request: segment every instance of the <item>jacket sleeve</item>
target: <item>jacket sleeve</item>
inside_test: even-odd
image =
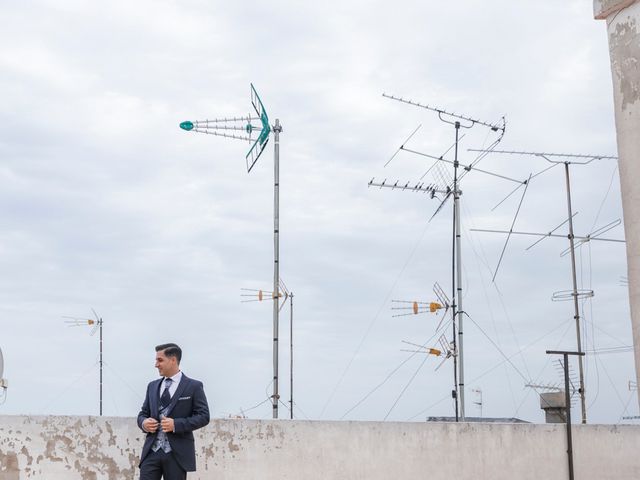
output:
[[[149,383],[143,404],[137,418],[137,423],[140,429],[146,432],[143,428],[142,424],[144,420],[150,417],[149,394],[150,385]]]
[[[174,418],[174,433],[182,433],[191,432],[208,424],[210,420],[210,416],[208,404],[204,390],[201,382],[198,381],[193,393],[193,408],[191,414],[191,416],[183,418]]]

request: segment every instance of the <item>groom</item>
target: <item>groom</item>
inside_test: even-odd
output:
[[[179,367],[182,355],[182,351],[178,345],[171,343],[155,346],[156,356],[155,365],[161,378],[149,383],[145,399],[137,420],[138,425],[146,434],[140,462],[140,480],[185,480],[187,472],[196,470],[194,440],[193,431],[208,424],[210,419],[208,404],[201,382],[189,378],[180,371]]]

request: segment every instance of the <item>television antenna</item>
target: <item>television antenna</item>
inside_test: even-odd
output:
[[[537,391],[544,390],[542,391],[555,392],[559,392],[563,391],[561,387],[557,383],[551,384],[537,384],[529,383],[524,386],[530,388],[531,388]]]
[[[245,156],[247,171],[249,173],[268,144],[270,134],[273,130],[274,138],[274,269],[273,290],[275,297],[279,297],[279,155],[279,136],[282,130],[279,119],[275,119],[275,124],[270,126],[269,119],[263,104],[252,83],[251,85],[250,96],[255,115],[221,118],[193,121],[185,121],[180,124],[180,128],[186,131],[208,134],[240,140],[253,142],[249,150]],[[278,302],[273,302],[273,391],[272,400],[273,418],[278,418],[278,361],[279,313]],[[254,140],[252,136],[255,131],[258,137]],[[260,124],[254,125],[256,121]]]
[[[570,165],[587,165],[596,160],[607,159],[618,159],[614,156],[539,152],[525,151],[516,151],[469,149],[469,151],[487,154],[491,153],[539,157],[550,163],[553,167],[561,164],[564,165],[567,203],[567,219],[548,233],[528,232],[519,232],[513,231],[513,224],[509,231],[498,230],[470,229],[474,231],[497,233],[504,233],[508,235],[503,248],[503,255],[511,235],[528,235],[541,237],[526,249],[530,249],[548,237],[568,238],[569,242],[569,248],[562,252],[561,257],[570,252],[572,275],[572,289],[553,293],[552,301],[573,300],[574,310],[574,317],[576,324],[577,350],[579,373],[579,389],[581,405],[582,423],[586,425],[586,395],[584,381],[583,354],[581,337],[580,314],[578,299],[587,298],[594,296],[593,290],[580,290],[577,286],[577,281],[575,249],[580,246],[590,241],[625,242],[625,240],[606,238],[600,236],[619,225],[622,222],[618,219],[591,232],[585,236],[578,236],[574,235],[573,219],[577,213],[573,213],[571,195]],[[568,224],[568,234],[564,235],[554,233],[564,224]]]
[[[290,419],[294,419],[293,406],[293,370],[294,364],[293,335],[293,302],[294,294],[289,290],[284,282],[280,278],[280,288],[278,294],[278,310],[281,311],[285,304],[289,301],[289,307],[290,317],[289,321],[290,331],[289,333],[290,343]],[[272,291],[267,291],[260,289],[253,289],[241,288],[241,297],[248,298],[240,301],[243,303],[268,301],[269,300],[274,301],[276,298]]]
[[[425,313],[434,313],[438,314],[440,310],[444,309],[444,313],[435,330],[437,334],[440,330],[446,318],[451,306],[451,302],[437,281],[433,288],[437,301],[424,302],[418,301],[392,300],[392,310],[402,312],[392,315],[392,317],[419,315]],[[420,353],[438,356],[445,355],[442,361],[433,371],[437,371],[447,359],[454,357],[454,363],[456,360],[455,344],[449,342],[443,333],[438,340],[439,348],[433,348],[404,340],[401,342],[417,348],[417,350],[410,350],[406,349],[400,350],[411,353]]]
[[[437,371],[444,363],[448,359],[456,355],[453,349],[454,347],[452,343],[451,344],[443,333],[438,339],[438,348],[432,347],[427,347],[426,345],[422,345],[404,340],[401,342],[415,348],[412,350],[408,349],[401,349],[401,351],[411,353],[419,353],[437,356],[437,357],[444,356],[443,360],[436,367],[433,371]]]
[[[90,336],[93,336],[99,330],[99,415],[103,416],[103,320],[92,307],[94,318],[88,318],[68,316],[63,316],[63,318],[69,319],[64,322],[70,327],[83,326],[91,326]]]
[[[369,183],[369,187],[389,188],[429,194],[432,199],[438,198],[440,203],[431,219],[441,210],[449,198],[453,195],[452,262],[452,296],[453,300],[451,304],[453,337],[452,346],[454,361],[454,389],[451,393],[455,400],[455,411],[456,421],[465,419],[463,324],[462,285],[461,227],[460,222],[460,199],[462,192],[459,187],[460,180],[471,170],[527,185],[526,181],[522,181],[477,168],[477,164],[488,154],[482,152],[470,165],[459,164],[458,156],[460,129],[470,129],[477,125],[485,127],[498,135],[488,149],[493,150],[503,138],[506,128],[504,116],[500,123],[489,123],[467,115],[463,115],[425,104],[383,93],[383,97],[403,103],[436,112],[440,121],[455,127],[455,142],[446,152],[439,156],[432,155],[406,148],[405,143],[416,133],[417,128],[398,149],[435,160],[429,171],[441,163],[453,165],[453,178],[451,182],[440,173],[439,182],[428,184],[420,182],[415,184],[395,182],[387,183],[386,179],[382,182],[376,182],[374,177]],[[453,161],[443,158],[452,148],[454,149]],[[460,166],[464,170],[459,173]]]
[[[7,396],[8,382],[3,376],[4,367],[4,363],[2,351],[0,347],[0,405],[5,403]]]

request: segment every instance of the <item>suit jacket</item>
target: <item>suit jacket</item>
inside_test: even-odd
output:
[[[210,419],[209,409],[202,382],[189,378],[183,373],[181,380],[172,398],[167,411],[166,416],[174,419],[174,425],[175,431],[166,434],[175,459],[185,471],[196,471],[194,438],[193,431],[208,424]],[[137,419],[138,426],[142,429],[142,422],[149,417],[159,420],[159,400],[162,377],[149,383],[147,389],[145,399]],[[153,433],[147,433],[141,455],[140,464],[149,453],[157,435],[157,431]]]

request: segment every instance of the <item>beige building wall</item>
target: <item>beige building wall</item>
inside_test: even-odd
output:
[[[566,426],[539,424],[342,422],[216,420],[196,433],[198,472],[187,477],[191,480],[204,479],[227,480],[323,480],[344,479],[355,480],[478,479],[505,480],[567,480]],[[0,416],[0,480],[44,479],[49,480],[122,480],[138,478],[137,464],[143,438],[134,418],[39,416]],[[573,442],[576,480],[640,479],[640,426],[574,425]]]
[[[640,198],[640,5],[639,0],[594,0],[594,15],[596,19],[606,20],[610,54],[610,60],[613,80],[614,102],[620,177],[626,241],[630,305],[635,355],[636,376],[640,385]]]

